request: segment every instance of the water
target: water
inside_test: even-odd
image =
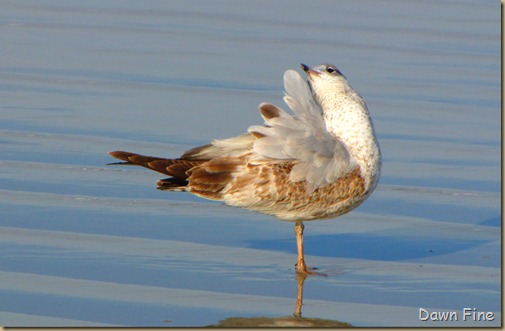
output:
[[[252,2],[204,1],[3,1],[0,21],[0,207],[0,326],[194,326],[217,325],[222,321],[282,324],[338,322],[361,326],[497,326],[501,324],[500,35],[500,6],[491,1],[312,1],[256,1]],[[336,220],[306,223],[306,261],[329,275],[298,280],[294,272],[295,248],[293,224],[184,194],[158,191],[153,186],[160,176],[142,169],[105,166],[112,161],[106,151],[127,150],[150,155],[177,156],[188,148],[242,133],[250,125],[262,123],[256,107],[263,101],[282,106],[282,73],[301,62],[311,65],[326,62],[336,64],[368,102],[383,153],[383,172],[377,191],[357,210]],[[459,321],[421,321],[418,310],[458,312]],[[463,308],[495,313],[493,321],[463,321]],[[297,292],[303,288],[302,320],[289,318],[297,306]]]

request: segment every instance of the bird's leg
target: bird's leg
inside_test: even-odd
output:
[[[304,260],[304,256],[303,235],[304,225],[302,221],[297,221],[295,225],[295,231],[297,246],[298,257],[298,261],[296,265],[297,272],[300,273],[306,274],[307,272],[307,268]]]
[[[297,244],[298,257],[298,261],[296,265],[296,269],[298,273],[303,274],[309,274],[325,276],[327,275],[320,273],[313,271],[313,269],[306,266],[304,259],[304,254],[303,235],[304,225],[302,221],[297,221],[295,225],[295,232]]]

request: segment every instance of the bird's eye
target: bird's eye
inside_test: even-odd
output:
[[[326,72],[335,76],[343,76],[343,74],[334,66],[327,66],[326,68]]]

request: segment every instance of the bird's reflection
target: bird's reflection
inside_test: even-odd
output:
[[[307,277],[307,274],[297,273],[297,294],[295,308],[292,316],[276,317],[232,317],[222,320],[216,325],[211,325],[211,327],[351,327],[351,324],[334,320],[314,318],[306,318],[302,317],[303,295],[303,289],[304,283]]]
[[[297,296],[295,308],[293,315],[296,318],[300,318],[302,317],[302,313],[301,309],[303,304],[303,286],[306,279],[306,274],[298,273],[297,274]]]

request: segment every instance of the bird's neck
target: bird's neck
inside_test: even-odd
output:
[[[380,149],[376,137],[374,128],[365,102],[355,91],[348,91],[338,95],[337,94],[322,100],[318,100],[321,106],[324,118],[328,131],[345,144],[351,156],[359,166],[366,182],[366,186],[373,190],[378,180],[380,174],[381,160]]]

